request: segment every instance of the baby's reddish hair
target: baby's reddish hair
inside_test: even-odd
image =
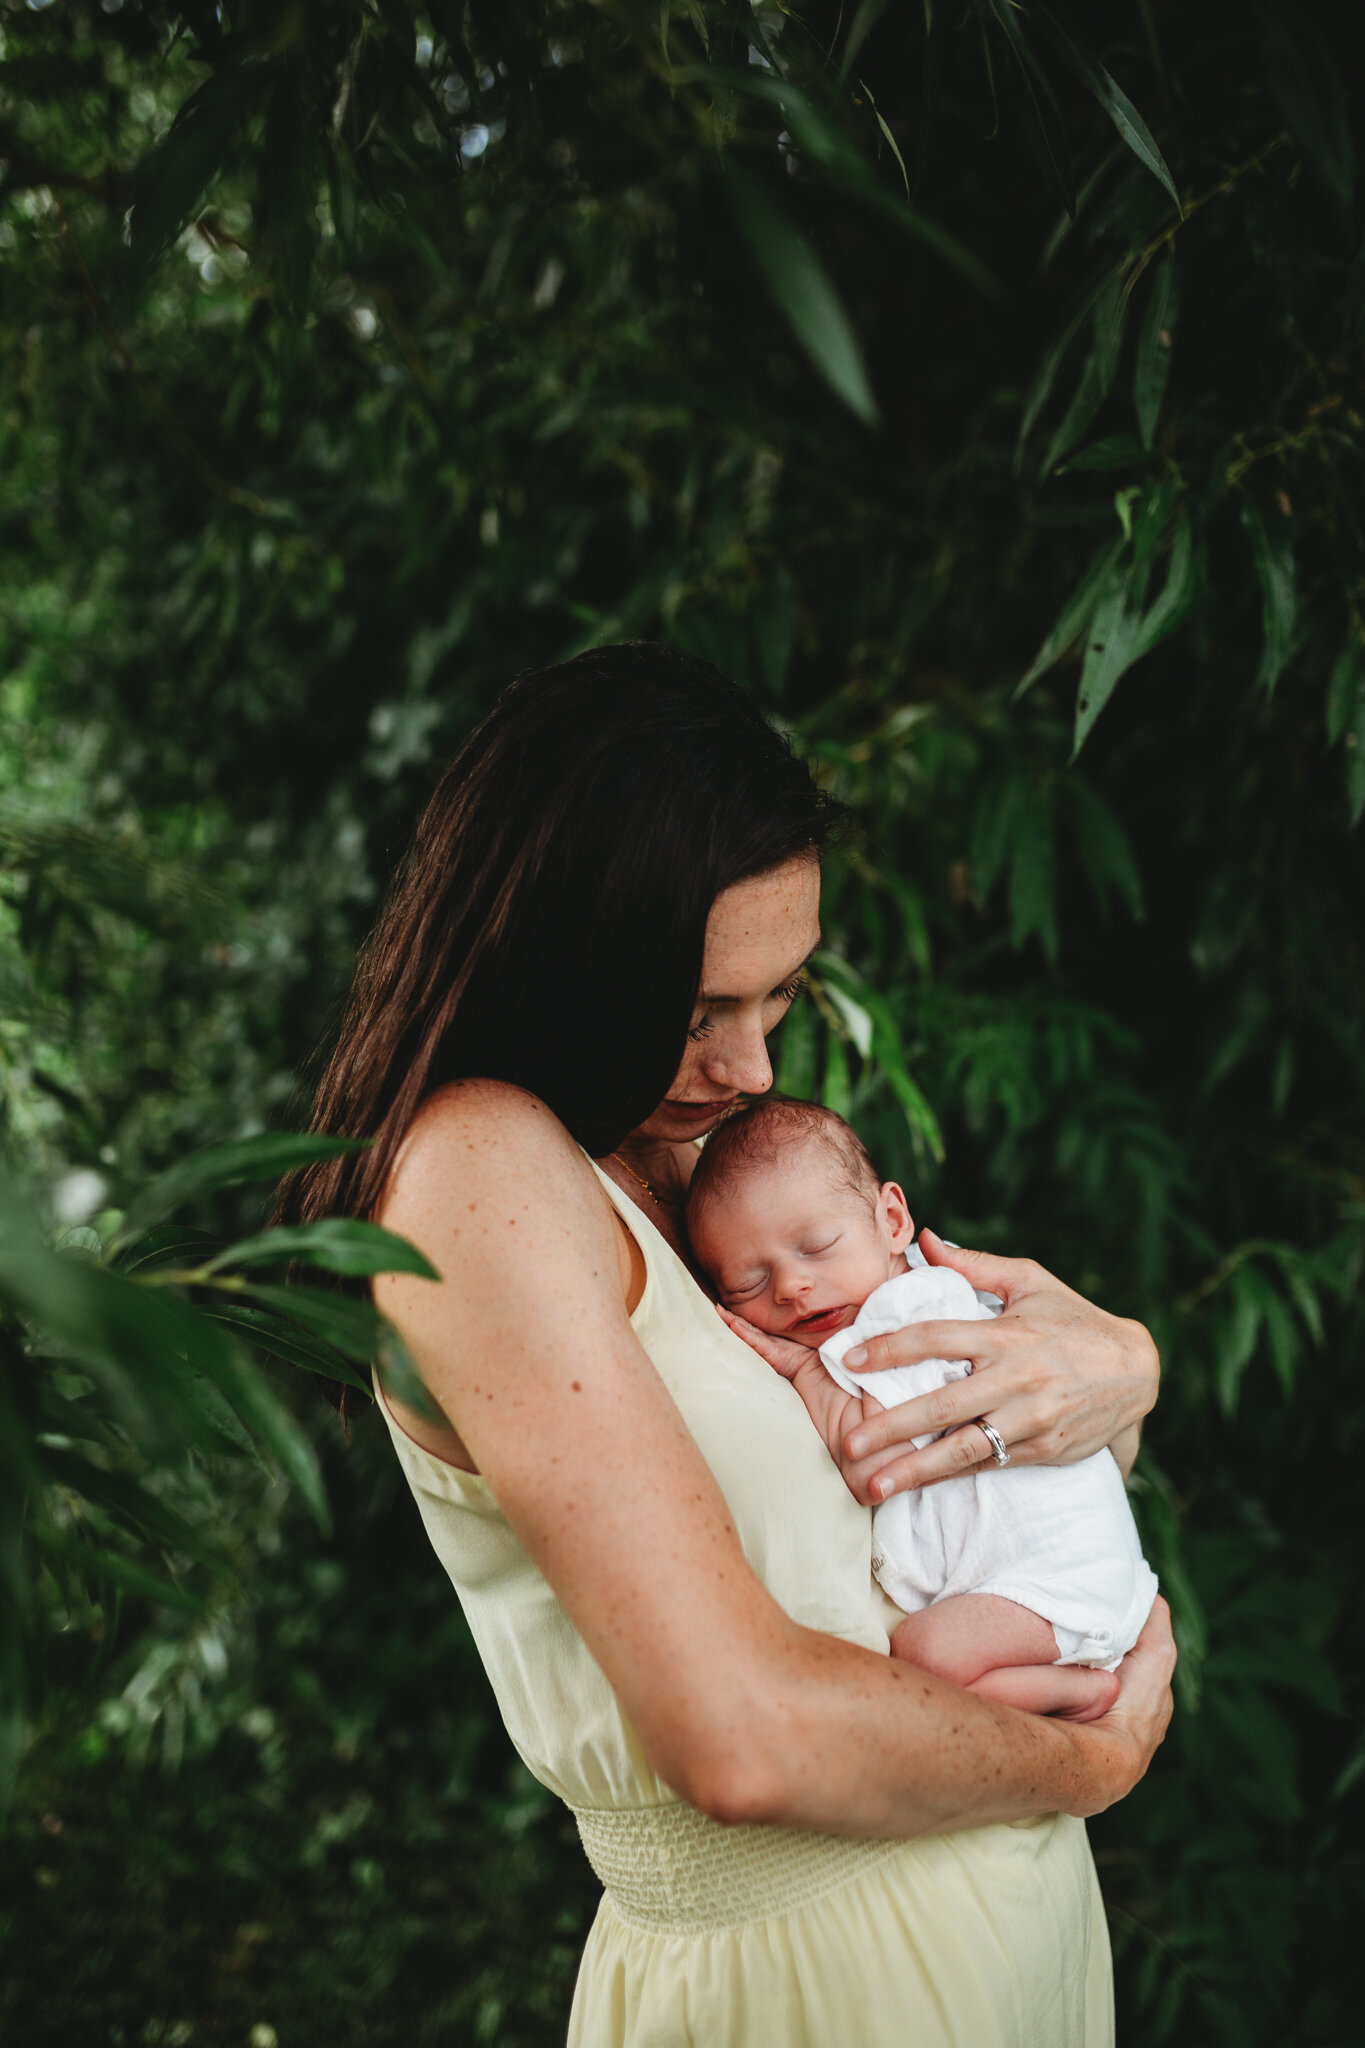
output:
[[[688,1217],[693,1219],[705,1203],[731,1186],[748,1167],[770,1165],[780,1160],[785,1151],[804,1142],[818,1142],[830,1155],[842,1184],[874,1203],[882,1182],[861,1139],[843,1119],[824,1105],[771,1094],[754,1102],[719,1125],[708,1138],[692,1177],[688,1194]]]

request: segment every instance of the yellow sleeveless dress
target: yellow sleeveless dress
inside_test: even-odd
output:
[[[891,1843],[763,1827],[724,1828],[681,1803],[656,1774],[593,1658],[481,1479],[439,1461],[399,1429],[379,1400],[432,1543],[459,1596],[511,1738],[530,1772],[572,1809],[604,1895],[582,1958],[569,2028],[570,2048],[1105,2048],[1114,2040],[1110,1960],[1103,1910],[1083,1823],[1065,1816]],[[727,1329],[668,1243],[598,1169],[605,1191],[642,1249],[648,1280],[631,1322],[724,1492],[752,1569],[796,1622],[885,1654],[897,1615],[871,1577],[871,1513],[855,1504],[793,1390]]]

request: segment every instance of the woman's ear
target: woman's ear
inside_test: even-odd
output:
[[[914,1238],[914,1224],[903,1190],[896,1182],[885,1182],[880,1189],[877,1204],[878,1218],[886,1224],[890,1237],[890,1248],[893,1253],[903,1252]]]

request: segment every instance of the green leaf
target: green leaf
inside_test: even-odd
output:
[[[1112,387],[1121,349],[1127,310],[1127,299],[1121,274],[1115,273],[1107,279],[1094,301],[1093,338],[1075,393],[1062,421],[1053,436],[1041,467],[1045,476],[1087,428]]]
[[[845,1018],[854,1007],[871,1022],[870,1060],[875,1071],[885,1078],[900,1104],[917,1151],[940,1163],[945,1156],[941,1131],[929,1103],[908,1071],[900,1030],[885,998],[844,958],[822,948],[811,963],[820,975],[824,991]]]
[[[251,1296],[288,1319],[302,1324],[348,1358],[364,1366],[372,1365],[388,1325],[372,1303],[332,1292],[300,1286],[281,1286],[252,1282],[250,1288]]]
[[[840,66],[839,74],[841,81],[846,79],[853,63],[867,36],[885,9],[888,0],[860,0],[849,26]]]
[[[309,1438],[267,1384],[257,1367],[218,1324],[201,1312],[177,1301],[164,1303],[178,1324],[178,1343],[187,1361],[218,1389],[255,1441],[276,1463],[306,1501],[320,1528],[329,1529],[330,1520],[317,1454]]]
[[[219,1301],[202,1312],[235,1330],[237,1334],[281,1361],[353,1388],[372,1398],[371,1384],[339,1352],[316,1337],[313,1333],[265,1311]]]
[[[1110,888],[1118,894],[1135,920],[1144,916],[1144,901],[1140,870],[1132,843],[1112,808],[1074,772],[1063,780],[1060,791],[1069,809],[1085,876],[1101,910],[1107,909]]]
[[[180,1161],[152,1181],[129,1207],[115,1242],[120,1246],[129,1244],[187,1200],[215,1189],[254,1181],[273,1180],[300,1167],[364,1148],[368,1140],[341,1138],[318,1133],[266,1133],[201,1150]]]
[[[144,272],[170,246],[192,215],[211,180],[226,163],[235,133],[250,111],[267,73],[267,66],[234,67],[215,73],[184,102],[167,134],[134,173],[134,199],[128,226],[129,244],[136,269]]]
[[[143,1447],[202,1439],[197,1412],[187,1393],[181,1307],[93,1264],[89,1259],[51,1254],[8,1203],[0,1225],[0,1297],[88,1370],[102,1388],[124,1427]]]
[[[1344,645],[1332,671],[1327,692],[1326,715],[1327,738],[1330,745],[1335,745],[1354,729],[1359,715],[1362,686],[1365,682],[1365,647],[1353,631]]]
[[[865,1060],[871,1055],[873,1028],[872,1020],[866,1008],[843,989],[832,983],[827,987],[827,993],[861,1058]]]
[[[1250,539],[1257,578],[1261,588],[1264,647],[1256,678],[1257,685],[1272,692],[1293,651],[1297,613],[1296,571],[1289,523],[1277,516],[1270,524],[1250,491],[1243,496],[1241,511],[1243,523]]]
[[[188,1226],[168,1224],[147,1232],[114,1258],[116,1269],[128,1276],[143,1275],[165,1268],[199,1264],[213,1253],[219,1241],[210,1234]]]
[[[789,1010],[780,1030],[775,1086],[780,1093],[802,1100],[809,1099],[814,1089],[816,1070],[816,1022],[813,1007],[807,999],[799,998]]]
[[[827,1032],[825,1067],[819,1100],[846,1121],[851,1111],[851,1092],[848,1060],[844,1041],[835,1031]]]
[[[859,88],[866,97],[875,117],[880,133],[890,149],[901,172],[907,203],[910,201],[910,183],[904,159],[891,129],[877,107],[874,97],[864,81],[859,79]]]
[[[124,1528],[135,1528],[161,1549],[178,1552],[206,1566],[218,1575],[231,1575],[231,1568],[224,1556],[181,1516],[133,1477],[106,1469],[69,1451],[44,1449],[47,1479],[108,1511]]]
[[[874,424],[878,417],[858,340],[830,279],[801,232],[758,182],[731,166],[725,174],[738,220],[753,249],[770,290],[815,368],[841,400],[866,424]]]
[[[1102,593],[1107,587],[1125,544],[1121,536],[1093,558],[1082,580],[1066,603],[1030,666],[1014,691],[1013,701],[1017,702],[1040,676],[1055,664],[1087,628],[1094,614]]]
[[[1056,961],[1059,948],[1056,898],[1054,785],[1051,780],[1029,795],[1034,799],[1019,809],[1019,825],[1011,849],[1008,890],[1011,921],[1011,944],[1020,950],[1031,936],[1037,935],[1048,962]]]
[[[278,1264],[296,1261],[348,1276],[403,1272],[439,1282],[440,1276],[423,1254],[405,1239],[377,1225],[347,1218],[329,1218],[310,1223],[271,1229],[234,1244],[210,1260],[208,1270],[215,1273],[251,1264]]]
[[[1343,742],[1345,755],[1349,826],[1353,830],[1365,812],[1365,648],[1353,630],[1332,670],[1327,697],[1327,728],[1329,743]]]
[[[1009,46],[1025,88],[1025,98],[1022,107],[1032,149],[1046,177],[1070,218],[1075,219],[1076,207],[1074,181],[1057,102],[1051,83],[1024,35],[1014,0],[977,0],[982,16],[993,21]]]
[[[1175,183],[1153,136],[1137,110],[1083,40],[1071,16],[1065,18],[1054,0],[1030,0],[1030,14],[1039,21],[1054,47],[1086,85],[1115,126],[1124,144],[1165,189],[1182,218],[1183,209]]]
[[[398,1400],[428,1421],[448,1425],[448,1420],[430,1394],[410,1353],[396,1330],[386,1324],[375,1364],[378,1379],[386,1397]]]
[[[1169,371],[1172,335],[1178,311],[1173,251],[1169,249],[1156,267],[1137,351],[1134,380],[1134,400],[1142,446],[1150,450],[1153,446]]]
[[[1166,579],[1161,593],[1144,612],[1140,602],[1147,578],[1140,529],[1136,538],[1133,561],[1126,570],[1117,562],[1101,594],[1087,632],[1087,648],[1078,690],[1072,756],[1074,760],[1123,675],[1177,627],[1192,605],[1198,589],[1198,563],[1188,518],[1180,518],[1168,559]]]
[[[940,1125],[927,1099],[903,1065],[888,1060],[879,1062],[879,1069],[884,1075],[903,1113],[912,1138],[934,1162],[942,1164],[946,1156]]]
[[[1086,320],[1091,317],[1097,301],[1110,283],[1110,274],[1105,272],[1083,297],[1060,333],[1045,350],[1033,383],[1024,402],[1016,450],[1016,468],[1021,461],[1024,447],[1049,397],[1059,369]]]
[[[871,164],[839,125],[796,85],[753,68],[743,73],[708,71],[707,78],[769,103],[779,111],[798,150],[838,186],[866,202],[929,247],[987,295],[1000,299],[1004,289],[991,271],[956,238],[882,183]],[[904,177],[905,168],[887,124],[876,114],[879,126],[892,147]]]
[[[1130,467],[1147,459],[1147,451],[1139,440],[1129,434],[1116,434],[1104,438],[1059,465],[1059,475],[1076,471],[1099,471]]]
[[[97,1546],[45,1523],[34,1530],[34,1540],[41,1556],[59,1558],[73,1567],[85,1583],[104,1583],[152,1603],[201,1613],[206,1605],[204,1597],[184,1589],[174,1581],[152,1571],[106,1546]]]

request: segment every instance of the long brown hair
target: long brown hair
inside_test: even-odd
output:
[[[282,1188],[281,1220],[371,1213],[403,1136],[424,1098],[451,1078],[474,1076],[512,1080],[540,1097],[593,1156],[605,1156],[656,1109],[678,1068],[700,975],[707,914],[722,889],[804,852],[821,850],[840,811],[742,690],[708,663],[663,645],[635,643],[599,648],[511,683],[435,790],[360,962],[341,1036],[317,1090],[313,1128],[373,1140],[369,1148],[301,1171]]]

